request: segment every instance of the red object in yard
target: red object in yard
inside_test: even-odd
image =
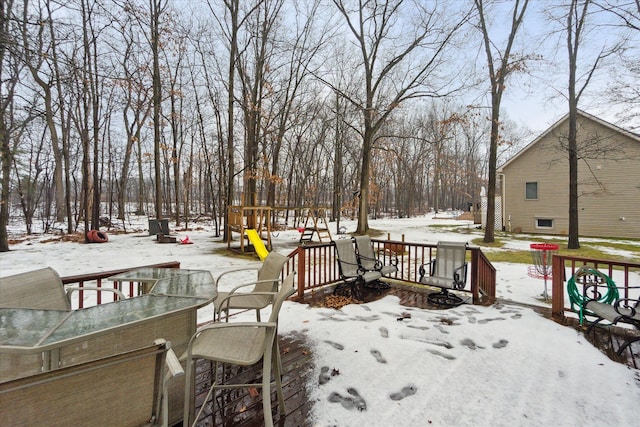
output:
[[[103,243],[108,241],[108,237],[106,233],[98,230],[91,230],[87,232],[87,239],[89,243]]]
[[[546,302],[548,299],[547,284],[547,280],[552,278],[552,263],[551,263],[553,254],[559,249],[559,245],[552,243],[534,243],[530,245],[530,251],[532,255],[534,264],[528,268],[528,273],[530,277],[535,278],[544,279],[544,290],[543,295]]]
[[[301,233],[303,233],[305,229],[304,227],[300,227],[296,229],[298,230],[297,231]]]
[[[530,248],[536,250],[540,250],[547,251],[556,250],[560,249],[558,244],[548,243],[532,243],[534,244],[530,244]]]
[[[192,244],[193,242],[189,240],[189,238],[187,235],[185,238],[180,240],[182,244]]]

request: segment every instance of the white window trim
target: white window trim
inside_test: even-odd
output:
[[[538,181],[526,181],[525,184],[525,201],[533,201],[538,200],[539,192],[539,188]],[[536,197],[534,198],[528,198],[527,195],[527,184],[536,184]]]
[[[540,229],[549,230],[554,229],[555,224],[555,220],[552,218],[545,217],[541,217],[539,218],[535,218],[535,227],[536,229]],[[539,225],[539,221],[542,221],[540,220],[547,221],[551,221],[551,226],[543,226]]]

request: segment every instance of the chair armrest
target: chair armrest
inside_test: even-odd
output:
[[[375,258],[367,257],[362,255],[358,255],[359,258],[362,259],[369,261],[371,261],[374,263],[373,267],[373,271],[379,271],[383,268],[383,264],[379,259]]]
[[[610,286],[606,283],[602,282],[591,282],[583,286],[582,298],[583,300],[582,304],[583,308],[587,302],[592,300],[608,304],[614,304],[619,297],[619,288],[614,286]],[[606,293],[604,295],[599,291],[602,289],[606,289]]]
[[[243,284],[236,287],[224,298],[218,302],[218,308],[216,312],[219,321],[220,315],[223,311],[227,313],[226,318],[227,323],[229,318],[228,313],[231,299],[248,295],[254,296],[261,295],[269,295],[273,297],[278,294],[275,292],[252,292],[244,293],[246,292],[239,293],[235,292],[237,289],[248,286],[254,285],[255,283],[268,282],[274,282],[271,280],[265,280],[252,283]],[[277,281],[280,283],[282,282],[279,280]]]
[[[249,268],[241,268],[229,270],[222,273],[214,280],[217,286],[219,282],[222,277],[227,275],[236,273],[245,272],[258,271],[260,267],[251,267]]]
[[[102,291],[109,292],[113,293],[117,295],[119,300],[126,299],[125,295],[119,290],[114,288],[97,287],[87,286],[74,286],[72,287],[66,287],[65,289],[67,297],[70,302],[72,293],[78,291],[83,291],[87,290],[92,291]]]
[[[277,282],[280,283],[281,281],[280,279],[276,279],[274,280],[270,279],[266,279],[264,280],[259,280],[251,282],[244,283],[236,286],[229,291],[229,295],[230,294],[236,293],[236,291],[245,287],[254,286],[258,284],[265,283]]]
[[[454,289],[463,289],[466,284],[467,274],[467,262],[466,262],[461,266],[454,270]],[[460,277],[460,272],[462,269],[462,273],[463,277],[461,281]]]
[[[361,266],[359,262],[357,262],[355,263],[342,260],[338,260],[339,263],[347,265],[357,266],[357,272],[358,276],[362,276],[368,271]]]
[[[167,352],[165,362],[168,370],[168,374],[173,378],[179,376],[184,375],[184,370],[178,358],[172,348],[169,348]]]
[[[419,269],[420,277],[420,282],[427,275],[427,271],[425,268],[425,266],[429,265],[429,276],[433,276],[435,268],[435,259],[432,259],[428,264],[424,264],[420,265]]]
[[[164,344],[166,345],[167,350],[165,354],[165,371],[162,382],[161,410],[162,412],[162,425],[167,427],[169,418],[169,407],[168,403],[169,397],[169,381],[177,377],[181,376],[185,373],[180,361],[171,347],[171,343],[167,342],[163,339],[159,339],[154,342],[159,345]]]
[[[633,318],[637,315],[640,308],[640,299],[625,298],[621,298],[616,300],[613,306],[616,312],[623,318]]]
[[[229,302],[230,300],[236,297],[241,297],[249,295],[251,296],[258,295],[270,295],[272,296],[277,295],[277,292],[253,292],[249,293],[240,293],[230,294],[228,295],[220,301],[220,307],[218,311],[222,311],[222,307],[226,302],[228,307],[224,310],[228,311],[229,307],[228,308]]]
[[[210,329],[231,328],[254,327],[274,328],[278,327],[276,322],[241,322],[225,323],[220,322],[208,324],[198,329],[194,335],[194,337],[203,332]]]

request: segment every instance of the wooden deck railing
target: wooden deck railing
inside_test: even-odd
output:
[[[103,279],[137,268],[153,267],[164,268],[180,268],[180,262],[176,261],[167,262],[149,265],[112,270],[79,275],[61,277],[63,285],[73,285],[81,287],[85,286],[92,286],[103,287]],[[136,287],[133,282],[129,284],[128,296],[137,296],[139,292],[137,285]],[[79,290],[78,307],[72,307],[74,308],[84,308],[84,292]],[[97,304],[101,304],[104,302],[111,302],[115,300],[115,293],[113,297],[109,296],[110,301],[103,301],[101,292],[98,292],[96,297],[97,299]],[[116,287],[116,282],[112,283],[112,287]]]
[[[560,255],[554,255],[552,261],[552,316],[560,318],[565,318],[564,314],[565,310],[572,311],[570,307],[566,307],[564,299],[565,293],[565,282],[572,277],[577,269],[583,266],[587,266],[599,270],[607,275],[615,281],[617,287],[623,289],[620,293],[621,297],[629,298],[629,290],[630,286],[635,286],[630,283],[630,273],[633,271],[640,272],[640,264],[636,263],[606,260],[572,256]]]
[[[301,300],[304,292],[338,282],[340,278],[335,249],[331,243],[300,246],[289,254],[290,260],[285,273],[287,273],[295,268],[298,273],[298,296]],[[374,250],[382,255],[385,264],[389,264],[391,259],[390,250],[397,255],[398,265],[398,271],[390,276],[391,279],[403,282],[418,284],[420,276],[419,267],[424,264],[428,264],[433,257],[437,244],[419,243],[414,243],[403,241],[372,239]],[[469,247],[471,266],[469,274],[470,288],[474,304],[478,304],[491,302],[495,298],[496,270],[479,247]]]
[[[285,275],[294,270],[298,272],[297,282],[298,296],[301,300],[305,292],[339,282],[340,278],[335,249],[332,243],[323,243],[300,246],[289,254],[289,260],[284,269]],[[375,239],[371,239],[375,250],[380,253],[385,264],[390,263],[391,251],[396,254],[398,271],[389,277],[400,282],[419,284],[420,273],[419,269],[421,265],[428,264],[433,257],[437,244]],[[479,247],[470,247],[466,250],[470,253],[471,266],[468,279],[471,287],[466,291],[471,292],[474,304],[491,303],[495,298],[496,270]],[[90,286],[103,286],[103,280],[111,276],[133,269],[133,267],[121,269],[73,276],[62,277],[62,281],[64,285]],[[173,261],[143,266],[134,268],[149,267],[180,268],[180,262]],[[129,283],[128,296],[138,296],[138,290],[134,283]],[[76,308],[84,308],[84,299],[81,290]],[[104,301],[98,292],[97,304],[113,301]]]

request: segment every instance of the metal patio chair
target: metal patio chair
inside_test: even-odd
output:
[[[435,258],[430,263],[427,275],[426,264],[421,265],[419,269],[420,275],[420,283],[440,288],[441,292],[428,294],[428,300],[433,304],[451,307],[462,304],[465,300],[448,290],[459,290],[464,289],[467,279],[467,263],[465,259],[466,255],[467,243],[463,242],[448,242],[440,241],[437,245]]]
[[[289,258],[273,251],[268,254],[260,268],[250,268],[230,270],[221,274],[216,280],[216,285],[219,289],[220,282],[223,277],[233,273],[252,271],[257,269],[257,280],[236,286],[230,292],[218,292],[214,305],[215,310],[214,317],[219,320],[222,312],[226,312],[226,318],[228,319],[230,309],[243,309],[247,310],[251,309],[256,310],[256,319],[260,322],[260,310],[271,304],[273,293],[277,291],[277,286],[283,269]],[[253,286],[252,290],[248,292],[243,292],[244,288],[250,287]]]
[[[354,239],[356,244],[358,260],[361,266],[368,271],[378,271],[383,277],[387,277],[392,274],[396,273],[398,271],[397,264],[397,257],[395,253],[391,251],[387,251],[390,260],[390,264],[386,264],[375,254],[371,238],[367,235],[360,236],[355,236]],[[389,288],[389,284],[379,281],[384,288]]]
[[[71,293],[82,290],[87,291],[107,292],[117,295],[118,299],[125,299],[124,295],[117,289],[102,287],[85,286],[79,287],[74,286],[65,288],[60,277],[56,271],[49,267],[0,278],[0,308],[17,308],[71,311]]]
[[[277,331],[279,311],[284,301],[295,292],[294,283],[295,273],[291,273],[283,282],[273,301],[270,319],[266,322],[235,322],[214,323],[203,327],[194,334],[189,343],[186,355],[186,371],[184,421],[184,426],[195,425],[213,393],[212,413],[215,412],[215,390],[245,388],[251,387],[262,388],[262,394],[264,425],[273,426],[271,403],[272,369],[280,414],[286,413],[281,381],[282,371],[277,338]],[[260,383],[226,384],[218,383],[218,363],[245,366],[250,366],[262,360],[262,379]],[[191,382],[196,359],[205,359],[213,362],[213,383],[204,401],[198,414],[192,417],[194,411],[194,386]]]
[[[357,297],[361,287],[374,286],[378,283],[383,275],[378,271],[368,271],[362,267],[359,262],[352,239],[341,239],[333,241],[336,251],[340,277],[343,283],[339,284],[335,289],[333,293],[337,293],[348,287],[352,296]]]
[[[106,426],[168,426],[167,382],[184,372],[169,343],[159,338],[152,346],[92,361],[40,373],[0,384],[0,412],[7,425]]]

